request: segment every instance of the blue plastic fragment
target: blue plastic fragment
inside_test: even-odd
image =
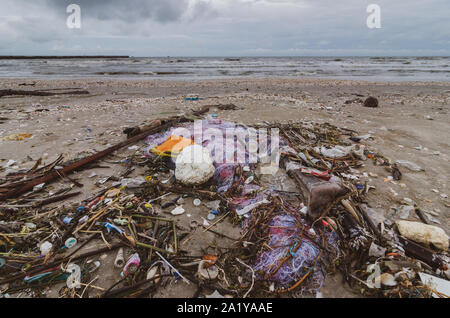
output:
[[[63,222],[66,224],[70,224],[73,219],[74,218],[68,217],[67,216],[63,218]]]
[[[121,229],[114,225],[106,222],[102,224],[104,224],[104,225],[107,229],[107,230],[109,234],[111,230],[115,230],[120,234],[124,233],[123,232]]]
[[[295,258],[297,257],[297,254],[293,252],[293,249],[296,248],[299,242],[296,242],[293,247],[292,245],[289,250],[290,255]]]

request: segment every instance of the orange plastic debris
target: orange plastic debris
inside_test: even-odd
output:
[[[209,263],[205,263],[204,266],[206,268],[210,267],[216,263],[218,259],[218,256],[210,255],[206,255],[204,256],[203,256],[202,260],[209,261]]]
[[[162,144],[152,149],[151,152],[158,155],[164,155],[174,153],[176,154],[179,153],[185,148],[189,146],[194,144],[193,140],[174,135],[172,135]]]

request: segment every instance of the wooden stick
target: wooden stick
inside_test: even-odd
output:
[[[203,231],[204,233],[211,229],[214,226],[218,223],[220,222],[227,217],[230,213],[230,211],[228,212],[222,217],[207,228]]]

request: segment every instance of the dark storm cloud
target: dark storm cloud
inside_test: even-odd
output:
[[[78,4],[82,9],[83,15],[87,18],[92,18],[104,21],[111,20],[119,20],[129,22],[136,22],[140,20],[153,19],[159,22],[171,22],[179,20],[187,9],[189,4],[188,0],[99,0],[46,0],[47,4],[50,8],[64,12],[69,4]]]

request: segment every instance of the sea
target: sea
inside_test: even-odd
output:
[[[200,79],[253,78],[268,78],[272,77],[295,78],[323,78],[357,80],[398,82],[403,81],[441,81],[446,82],[450,80],[450,56],[444,57],[88,57],[66,58],[0,58],[0,78],[25,78],[48,79],[71,78],[93,78],[145,79],[191,80]]]

